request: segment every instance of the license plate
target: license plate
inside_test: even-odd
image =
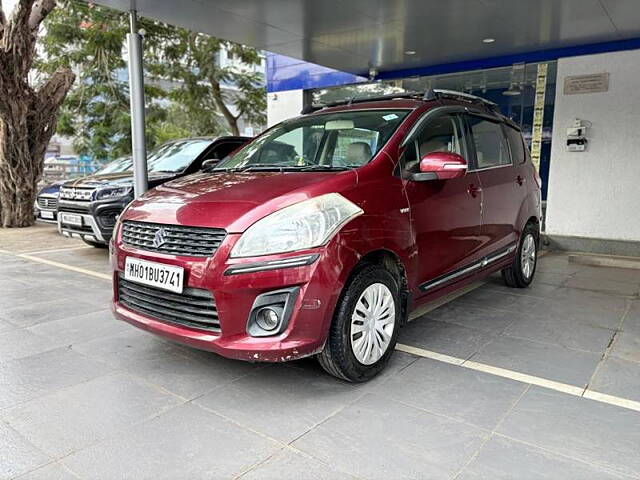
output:
[[[47,219],[53,219],[54,217],[54,212],[41,210],[41,212],[40,213],[42,218]]]
[[[178,293],[182,293],[183,289],[184,269],[181,267],[143,260],[131,257],[127,257],[125,263],[124,279],[126,280]]]
[[[79,226],[83,226],[83,221],[82,216],[78,215],[63,213],[61,213],[61,223],[69,225]]]

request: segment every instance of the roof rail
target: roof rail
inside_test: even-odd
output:
[[[359,97],[361,98],[350,97],[344,100],[323,104],[314,104],[306,106],[301,112],[302,115],[311,113],[326,108],[344,105],[350,105],[360,103],[375,101],[401,99],[413,99],[427,101],[437,100],[445,98],[448,99],[461,100],[473,103],[480,103],[494,110],[498,108],[497,104],[478,96],[457,91],[442,89],[429,89],[424,92],[402,92],[370,97]]]

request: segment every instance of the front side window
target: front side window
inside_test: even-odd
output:
[[[190,140],[180,140],[162,145],[152,152],[148,158],[148,170],[151,172],[180,172],[187,168],[211,143],[211,140],[201,139],[194,139]]]
[[[512,164],[507,144],[500,123],[488,120],[480,117],[470,116],[469,121],[470,125],[476,152],[477,164],[477,168],[482,169]]]
[[[418,172],[420,159],[429,153],[440,152],[449,152],[463,155],[462,149],[463,139],[460,127],[455,116],[451,115],[444,115],[428,122],[418,134],[411,144],[407,146],[404,157],[405,171],[412,173]]]
[[[284,122],[253,141],[220,163],[214,170],[243,169],[277,169],[300,170],[357,168],[368,163],[387,141],[407,114],[409,110],[364,110],[311,115]]]

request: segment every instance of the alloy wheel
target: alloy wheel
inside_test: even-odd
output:
[[[351,319],[351,326],[350,337],[352,351],[359,362],[365,365],[372,365],[382,358],[390,345],[395,325],[396,312],[394,298],[389,288],[381,283],[375,283],[370,285],[363,291],[358,300]]]
[[[523,276],[527,279],[529,279],[533,273],[535,267],[536,261],[536,244],[533,235],[529,233],[525,237],[522,245],[521,254],[521,268]]]

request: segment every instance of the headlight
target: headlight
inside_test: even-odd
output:
[[[97,191],[97,199],[100,200],[104,199],[113,198],[123,197],[128,195],[132,192],[132,187],[120,187],[116,188],[108,188]]]
[[[256,222],[245,231],[232,250],[230,257],[240,257],[259,256],[301,250],[315,247],[325,244],[339,228],[351,219],[363,213],[360,208],[337,193],[332,193],[313,198],[284,208],[269,215]]]

